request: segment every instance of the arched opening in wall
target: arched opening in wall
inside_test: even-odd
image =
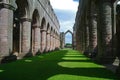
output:
[[[37,9],[35,9],[32,16],[31,29],[31,51],[34,56],[38,51],[39,53],[39,48],[40,44],[39,43],[40,32],[39,23],[39,14]]]
[[[41,27],[40,28],[42,29],[46,29],[46,22],[45,18],[42,18]]]
[[[14,17],[13,30],[13,53],[17,53],[15,54],[19,53],[19,49],[20,45],[19,47],[20,41],[20,23],[17,17],[17,11],[14,12]]]
[[[21,21],[22,23],[21,18],[23,17],[27,17],[28,13],[27,9],[28,11],[28,4],[27,0],[16,0],[17,8],[15,12],[14,10],[14,14],[13,25],[13,52],[17,57],[19,52],[20,54],[21,52]]]
[[[41,32],[41,51],[42,53],[45,52],[46,48],[46,22],[45,18],[42,18],[41,27],[40,26]]]
[[[28,0],[16,0],[16,3],[18,7],[17,9],[18,13],[17,12],[18,16],[19,20],[21,18],[28,18],[29,14],[30,16],[29,11],[29,5]]]
[[[72,42],[73,33],[69,30],[67,31],[66,31],[64,35],[65,37],[65,48],[72,48],[73,46],[72,47],[73,42],[72,44],[73,40]]]

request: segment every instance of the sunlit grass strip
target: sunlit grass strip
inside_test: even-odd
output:
[[[0,70],[0,74],[2,72],[4,72],[4,70]]]
[[[109,79],[101,78],[91,77],[79,76],[73,75],[63,74],[60,74],[56,75],[52,77],[51,77],[47,80],[59,80],[57,79],[64,80],[112,80],[114,79]]]
[[[63,67],[70,68],[106,68],[104,66],[93,64],[95,63],[89,62],[60,62],[57,64]]]

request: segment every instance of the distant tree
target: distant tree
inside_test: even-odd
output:
[[[65,47],[70,48],[72,47],[72,44],[71,43],[67,43],[66,42]]]

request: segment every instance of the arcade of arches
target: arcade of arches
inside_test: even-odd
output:
[[[37,54],[37,53],[41,53],[56,50],[54,49],[59,49],[60,44],[59,37],[60,33],[59,32],[60,26],[57,18],[55,14],[49,1],[50,0],[0,0],[0,62],[4,57],[14,55],[18,56],[16,57],[18,58],[22,58],[25,56],[33,56]]]
[[[7,56],[16,55],[18,59],[20,59],[26,56],[34,56],[38,53],[53,51],[60,48],[60,44],[62,48],[63,46],[64,48],[64,37],[67,32],[70,32],[72,35],[72,42],[73,48],[84,52],[84,54],[90,57],[96,61],[100,63],[112,63],[117,57],[120,61],[120,9],[120,5],[117,4],[119,0],[80,0],[78,10],[76,17],[75,24],[73,29],[73,33],[72,34],[70,30],[65,33],[61,33],[61,36],[59,31],[60,27],[58,20],[50,4],[49,0],[0,0],[0,62]],[[118,73],[119,75],[120,73],[120,63],[117,71]]]
[[[118,4],[118,1],[120,0],[80,0],[78,9],[75,21],[74,28],[75,42],[77,42],[73,45],[75,45],[77,50],[84,52],[84,54],[90,57],[94,60],[100,63],[107,64],[112,64],[116,58],[120,60],[120,4]],[[119,66],[117,70],[118,74],[120,74],[120,64],[118,61]]]

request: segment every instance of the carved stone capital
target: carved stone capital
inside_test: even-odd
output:
[[[46,32],[46,30],[44,29],[39,29],[42,31]]]
[[[0,9],[4,8],[9,9],[15,11],[17,9],[15,7],[10,4],[4,3],[0,3]]]
[[[20,21],[23,22],[25,21],[32,22],[32,19],[26,18],[20,18]]]

